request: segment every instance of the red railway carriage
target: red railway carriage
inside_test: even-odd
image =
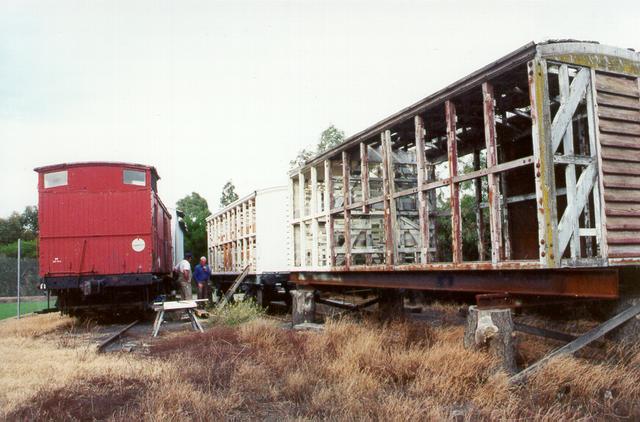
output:
[[[146,305],[162,290],[162,285],[172,268],[172,247],[171,216],[157,194],[158,173],[154,167],[137,164],[97,162],[53,165],[34,169],[39,173],[39,269],[43,284],[58,297],[58,305],[62,311],[72,313],[84,309],[124,307]]]

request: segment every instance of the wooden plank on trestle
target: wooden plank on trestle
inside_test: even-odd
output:
[[[579,233],[579,218],[582,210],[572,216],[567,220],[567,224],[570,228],[571,236],[569,242],[571,259],[575,259],[581,256],[581,245]],[[560,95],[560,108],[569,101],[570,93],[568,66],[565,64],[559,66],[558,78]],[[570,204],[574,202],[576,198],[576,168],[575,164],[567,164],[565,167],[565,183],[566,187],[567,203]],[[563,152],[564,156],[574,156],[573,124],[568,124],[562,138]],[[559,251],[562,256],[564,251],[561,244]],[[570,209],[567,206],[565,213]]]
[[[453,178],[457,176],[458,172],[457,137],[456,136],[456,111],[455,106],[451,100],[445,101],[445,110],[447,137],[448,159],[450,182],[449,181],[450,193],[452,237],[452,260],[454,264],[463,262],[462,261],[461,215],[459,193],[459,184],[453,182]]]
[[[535,363],[510,378],[510,382],[517,383],[522,381],[546,364],[555,357],[572,354],[594,341],[602,337],[606,334],[640,313],[640,303],[628,308],[607,321],[567,344],[555,350]]]
[[[369,177],[368,154],[368,147],[366,143],[362,142],[360,144],[361,177],[361,181],[362,201],[363,202],[362,211],[365,214],[369,212],[369,206],[366,202],[370,199],[369,190]]]
[[[498,182],[499,177],[496,173],[491,173],[487,176],[488,184],[488,197],[489,213],[491,248],[491,261],[495,264],[502,260],[505,256],[502,238],[501,210],[500,186]],[[495,102],[493,85],[488,82],[482,84],[483,100],[484,133],[485,137],[486,153],[486,165],[488,169],[495,167],[498,163],[498,155],[496,138],[495,117]]]
[[[419,225],[421,251],[420,254],[420,263],[429,263],[429,255],[428,251],[429,245],[429,208],[427,198],[427,194],[423,189],[426,180],[425,147],[424,143],[425,131],[423,118],[418,115],[414,117],[415,140],[416,146],[418,189]]]
[[[352,247],[351,242],[351,212],[348,208],[351,202],[350,183],[350,168],[349,155],[346,151],[342,151],[343,194],[344,216],[344,233],[345,241],[344,245],[345,261],[345,265],[348,269],[351,265],[351,251]]]

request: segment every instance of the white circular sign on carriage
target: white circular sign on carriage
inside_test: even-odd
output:
[[[145,246],[145,241],[141,238],[134,238],[131,243],[132,249],[136,252],[140,252],[144,250],[146,245]]]

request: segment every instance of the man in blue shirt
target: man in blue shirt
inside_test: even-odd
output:
[[[211,270],[209,265],[207,265],[207,261],[204,256],[200,258],[200,263],[196,265],[193,275],[195,280],[197,284],[198,294],[198,299],[208,299],[208,284],[211,274]]]

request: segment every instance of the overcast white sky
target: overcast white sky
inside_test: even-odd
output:
[[[557,38],[590,39],[617,46],[640,49],[640,2],[538,1],[322,1],[16,1],[0,0],[0,218],[37,202],[35,167],[53,163],[95,160],[138,162],[156,166],[162,178],[158,189],[167,206],[194,190],[206,197],[213,212],[217,207],[222,185],[231,178],[241,196],[255,189],[286,183],[288,163],[302,147],[315,144],[321,131],[332,123],[350,135],[530,41]]]

